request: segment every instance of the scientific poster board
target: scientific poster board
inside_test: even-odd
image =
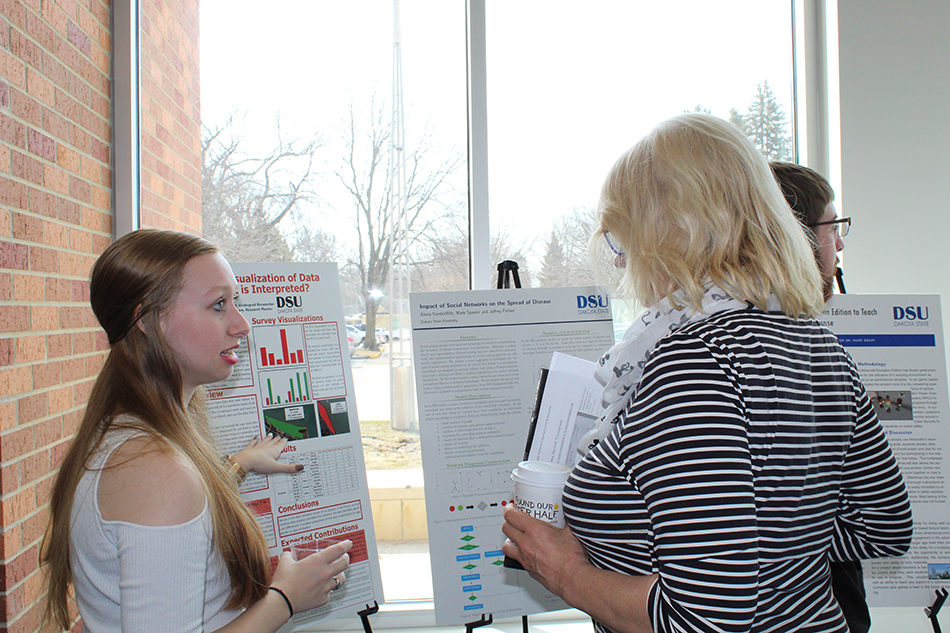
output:
[[[207,409],[215,442],[222,453],[237,453],[252,439],[270,432],[289,438],[281,460],[305,465],[303,473],[265,476],[249,473],[239,490],[264,532],[274,565],[280,554],[296,543],[350,539],[353,543],[344,587],[332,593],[330,602],[323,607],[294,615],[288,626],[352,615],[374,601],[383,602],[381,578],[357,413],[337,268],[333,263],[232,264],[239,287],[238,307],[250,325],[250,333],[238,352],[240,360],[229,379],[207,387]]]
[[[939,295],[850,295],[837,295],[829,301],[820,320],[836,334],[856,363],[903,474],[911,500],[914,522],[914,536],[909,554],[899,558],[876,559],[863,562],[869,606],[875,607],[927,606],[933,602],[935,589],[950,586],[950,411],[940,300]]]
[[[413,350],[418,401],[430,553],[437,626],[447,626],[477,621],[483,615],[498,618],[565,608],[565,604],[522,571],[502,567],[502,511],[513,499],[510,472],[522,460],[541,367],[548,365],[555,350],[593,361],[613,345],[614,337],[608,297],[595,287],[414,293],[410,297]]]

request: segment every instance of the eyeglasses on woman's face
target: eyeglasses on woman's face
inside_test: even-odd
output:
[[[834,225],[834,230],[838,237],[843,238],[847,236],[850,230],[851,222],[851,217],[842,218],[828,221],[820,222],[810,225],[813,228],[825,225]]]
[[[619,250],[613,243],[610,239],[609,232],[605,230],[603,233],[604,238],[608,246],[612,252],[616,255],[624,255],[623,251]]]
[[[626,257],[625,253],[614,245],[610,239],[608,231],[604,230],[603,233],[604,238],[608,246],[615,256],[614,261],[614,266],[621,269],[626,267]]]

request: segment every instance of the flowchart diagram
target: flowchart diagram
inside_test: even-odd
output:
[[[507,583],[503,569],[504,555],[501,548],[505,536],[499,537],[497,527],[493,526],[485,534],[477,525],[473,523],[461,525],[459,529],[456,559],[458,570],[459,593],[464,603],[463,610],[476,612],[484,609],[486,599],[496,596],[517,594],[520,586]]]

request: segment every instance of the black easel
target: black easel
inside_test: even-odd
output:
[[[506,260],[497,265],[498,275],[496,289],[521,288],[521,283],[518,271],[519,266],[516,261]],[[472,633],[473,629],[493,623],[493,614],[488,614],[487,621],[483,613],[481,619],[476,621],[465,624],[466,629],[466,633]],[[523,633],[528,633],[528,622],[527,615],[522,615],[522,629]],[[521,568],[519,564],[517,568]]]
[[[372,628],[369,622],[369,616],[378,612],[379,608],[378,601],[373,600],[375,605],[371,606],[367,604],[365,609],[357,612],[361,620],[363,628],[365,633],[373,633]]]
[[[493,620],[493,615],[489,613],[487,621],[483,613],[480,620],[474,622],[466,623],[466,633],[471,633],[476,628],[483,626],[492,624]],[[528,633],[528,615],[522,615],[522,633]]]
[[[487,620],[486,619],[483,613],[481,619],[477,621],[464,624],[466,628],[466,633],[472,633],[473,629],[483,626],[492,624],[493,620],[492,614],[489,614]]]
[[[505,260],[497,265],[498,276],[496,289],[518,288],[522,288],[518,270],[519,266],[516,262],[509,260]]]
[[[940,589],[936,590],[936,601],[929,607],[925,607],[924,610],[925,615],[930,619],[934,633],[941,633],[941,629],[937,617],[940,610],[948,596],[948,591],[945,587]]]

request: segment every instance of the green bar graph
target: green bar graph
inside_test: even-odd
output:
[[[307,372],[295,372],[294,375],[287,378],[289,388],[286,394],[286,402],[291,403],[305,402],[310,400],[309,387],[307,383]],[[274,396],[272,378],[266,378],[267,392],[266,405],[273,405],[282,403],[282,399],[280,395]],[[282,381],[275,377],[275,380]]]

